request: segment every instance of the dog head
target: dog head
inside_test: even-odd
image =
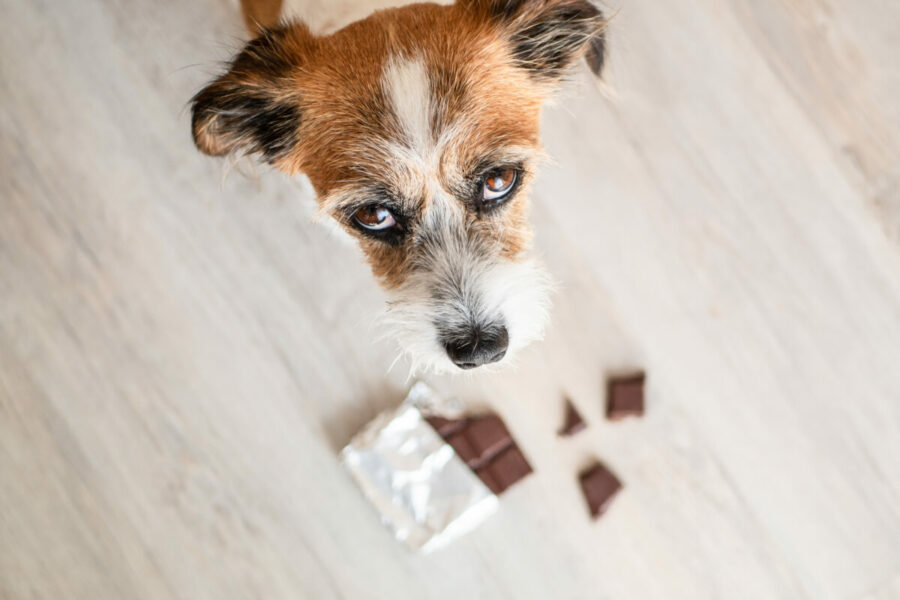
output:
[[[597,74],[604,55],[603,16],[586,0],[460,0],[454,5],[419,4],[377,12],[328,36],[314,36],[303,23],[291,23],[266,32],[246,45],[223,75],[194,96],[192,122],[195,144],[206,154],[251,153],[289,174],[306,173],[316,190],[322,211],[333,217],[356,238],[391,299],[382,327],[399,341],[415,367],[466,369],[499,361],[541,335],[546,317],[548,277],[528,255],[529,238],[527,190],[541,152],[538,132],[541,108],[574,63],[584,56]]]

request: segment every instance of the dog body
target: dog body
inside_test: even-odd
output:
[[[574,63],[584,56],[598,74],[604,52],[603,15],[586,0],[463,0],[450,4],[419,4],[397,7],[397,1],[307,0],[291,0],[280,12],[293,19],[265,29],[234,59],[227,72],[196,95],[193,101],[193,135],[199,149],[214,156],[237,152],[253,154],[289,174],[306,173],[317,193],[320,207],[357,238],[377,277],[392,298],[381,328],[398,340],[415,368],[465,369],[498,362],[541,335],[546,317],[548,277],[528,255],[529,239],[527,189],[541,152],[538,132],[541,108]],[[315,10],[314,3],[328,4],[328,10]],[[342,13],[349,24],[332,18]],[[250,5],[260,16],[264,7]],[[396,7],[370,13],[388,4]]]

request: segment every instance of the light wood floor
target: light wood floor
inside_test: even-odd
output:
[[[539,249],[560,282],[549,337],[502,374],[461,379],[430,378],[435,385],[503,413],[537,472],[503,498],[501,511],[471,535],[437,554],[415,557],[390,538],[338,462],[335,453],[363,423],[401,398],[408,383],[401,365],[387,372],[395,352],[369,326],[382,301],[358,255],[308,219],[309,189],[269,171],[246,177],[193,150],[185,103],[243,37],[236,1],[0,0],[0,547],[0,599],[417,599],[421,598],[786,599],[893,600],[900,596],[900,3],[895,0],[620,0],[613,26],[609,100],[583,77],[545,117],[545,140],[553,157],[536,187],[534,216]],[[648,417],[611,425],[600,416],[603,375],[636,365],[650,373]],[[575,471],[594,455],[610,464],[627,488],[604,519],[590,523],[574,480]],[[556,438],[565,389],[591,424],[587,432],[567,441]]]

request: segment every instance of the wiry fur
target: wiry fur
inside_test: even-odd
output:
[[[445,252],[435,256],[430,268],[418,270],[402,285],[391,292],[387,310],[379,323],[379,328],[398,341],[411,366],[411,371],[429,370],[438,372],[456,369],[444,350],[441,337],[434,334],[436,330],[452,338],[454,333],[477,325],[486,328],[496,323],[503,323],[509,332],[510,343],[505,360],[512,360],[516,353],[530,343],[542,337],[548,314],[551,280],[544,268],[532,259],[517,261],[487,261],[462,249],[455,257]]]
[[[196,95],[193,102],[193,135],[200,150],[215,155],[239,152],[258,155],[287,173],[305,172],[319,196],[320,212],[330,215],[358,240],[377,277],[391,297],[382,328],[398,340],[414,368],[445,369],[453,367],[445,346],[474,332],[508,331],[507,357],[541,335],[546,318],[549,276],[529,255],[528,186],[541,151],[538,135],[540,109],[572,64],[583,58],[598,72],[605,50],[603,15],[586,0],[461,0],[450,6],[419,4],[378,12],[327,36],[314,36],[304,24],[290,23],[267,30],[234,59],[227,72]],[[353,215],[358,208],[376,204],[390,208],[402,225],[403,234],[388,239],[371,236],[354,224]],[[500,167],[516,169],[519,179],[504,205],[489,211],[480,204],[485,174]]]
[[[585,56],[593,72],[599,76],[605,56],[605,30],[606,22],[601,12],[588,0],[463,0],[475,11],[501,25],[506,31],[512,43],[512,55],[519,65],[528,70],[536,79],[547,80],[559,79],[578,58]]]

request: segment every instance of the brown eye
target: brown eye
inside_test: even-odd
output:
[[[397,220],[389,209],[380,205],[369,205],[361,208],[356,211],[353,216],[354,220],[362,227],[371,231],[385,231],[398,226]]]
[[[516,182],[517,176],[517,170],[511,169],[497,169],[488,173],[484,180],[483,189],[483,200],[488,203],[495,202],[506,196],[511,190]]]

